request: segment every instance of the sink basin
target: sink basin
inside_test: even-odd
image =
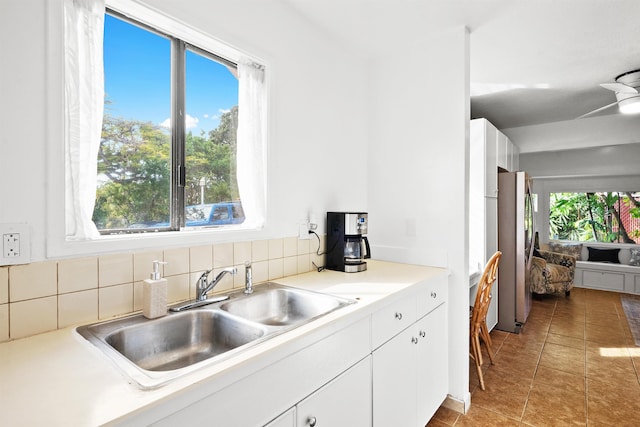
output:
[[[179,312],[170,312],[162,318],[150,320],[140,314],[78,327],[76,331],[111,359],[119,369],[143,389],[155,388],[171,380],[203,367],[220,361],[274,336],[285,332],[354,302],[353,300],[288,287],[271,283],[256,286],[253,294],[246,295],[240,290],[229,292],[229,300]]]
[[[321,316],[351,303],[351,301],[329,295],[289,288],[279,287],[268,287],[254,291],[254,294],[231,300],[220,305],[220,309],[246,319],[272,326],[289,326],[299,324]]]
[[[152,371],[167,371],[186,367],[249,343],[264,336],[266,331],[264,327],[233,318],[220,312],[203,310],[187,312],[176,316],[165,317],[154,322],[147,322],[134,326],[123,328],[107,335],[104,341],[129,360],[141,368]]]

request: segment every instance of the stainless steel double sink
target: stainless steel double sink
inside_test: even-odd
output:
[[[261,342],[309,322],[345,306],[355,303],[355,300],[283,286],[270,282],[256,287],[252,294],[246,295],[240,290],[230,292],[228,300],[202,307],[175,313],[169,312],[166,317],[150,320],[140,314],[78,327],[77,332],[101,350],[130,378],[140,387],[145,389],[154,388],[194,370],[220,361]]]

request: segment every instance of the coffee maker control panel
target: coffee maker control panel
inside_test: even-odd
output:
[[[345,226],[344,235],[362,235],[367,234],[368,228],[368,213],[345,213]]]

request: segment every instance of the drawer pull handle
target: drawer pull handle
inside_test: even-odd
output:
[[[403,317],[401,312],[396,312],[395,314],[395,318],[399,320],[402,320],[402,316]]]
[[[412,337],[411,342],[414,344],[418,344],[418,338],[414,337]]]
[[[419,333],[420,337],[425,338],[426,336],[426,332],[421,330]]]
[[[434,291],[432,291],[430,295],[431,297],[435,299],[437,297],[437,293]]]
[[[308,425],[311,427],[315,427],[317,423],[317,421],[316,417],[312,416],[308,418]]]

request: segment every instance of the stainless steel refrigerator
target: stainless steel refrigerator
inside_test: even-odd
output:
[[[504,172],[498,174],[498,250],[502,252],[498,273],[498,321],[496,328],[507,332],[519,333],[527,319],[531,308],[532,297],[529,284],[530,259],[532,250],[532,238],[534,234],[533,208],[529,176],[524,172]]]

